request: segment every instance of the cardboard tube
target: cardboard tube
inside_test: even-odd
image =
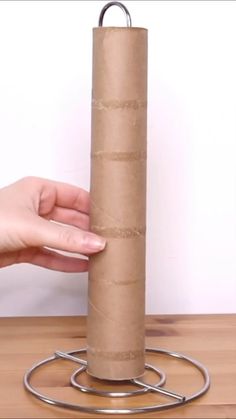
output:
[[[93,30],[93,70],[92,115],[91,178],[91,231],[107,238],[107,245],[105,251],[91,257],[89,271],[89,300],[87,334],[88,373],[99,379],[124,380],[141,376],[144,371],[145,270],[146,176],[147,75],[147,30],[142,28],[100,27]]]

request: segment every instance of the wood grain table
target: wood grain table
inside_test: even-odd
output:
[[[157,347],[177,351],[197,359],[208,368],[211,376],[211,387],[208,393],[201,398],[184,406],[170,410],[145,414],[115,416],[107,414],[107,418],[193,418],[236,418],[236,315],[201,315],[181,316],[146,316],[146,340],[147,346]],[[86,317],[39,317],[35,318],[0,318],[0,418],[65,418],[106,417],[102,415],[86,414],[75,411],[71,411],[44,404],[25,391],[22,381],[24,373],[36,362],[50,356],[58,349],[68,351],[84,347],[86,343]],[[61,397],[72,402],[95,403],[94,396],[81,395],[75,390],[70,388],[65,372],[71,373],[75,368],[74,364],[65,360],[61,360],[36,375],[34,379],[34,384],[41,391],[55,397]],[[194,376],[192,371],[174,361],[167,365],[171,378],[167,383],[172,389],[187,393],[196,390],[196,386],[202,384],[199,376]],[[149,393],[143,396],[141,403],[155,403],[157,394]],[[113,407],[116,401],[120,407],[124,407],[131,403],[135,404],[134,397],[125,400],[111,401]],[[166,363],[166,359],[156,360],[153,354],[151,361],[156,365]],[[104,405],[104,398],[96,397],[99,401],[100,405]],[[87,380],[85,373],[81,380]]]

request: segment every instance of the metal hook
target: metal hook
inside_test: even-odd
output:
[[[103,26],[103,19],[106,11],[112,6],[116,6],[120,7],[123,11],[126,17],[126,21],[127,27],[131,27],[132,25],[131,17],[129,12],[125,5],[120,2],[116,1],[112,1],[112,2],[107,3],[103,8],[100,13],[98,26],[101,27]]]

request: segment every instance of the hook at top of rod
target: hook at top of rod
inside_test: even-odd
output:
[[[117,6],[121,8],[125,14],[127,27],[131,27],[132,25],[131,17],[129,12],[125,5],[120,2],[116,1],[111,1],[104,6],[100,13],[99,20],[99,24],[98,22],[99,27],[102,27],[103,25],[103,19],[106,12],[111,6]]]

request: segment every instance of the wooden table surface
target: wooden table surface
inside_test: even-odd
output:
[[[107,418],[187,418],[236,418],[236,315],[219,315],[181,316],[146,316],[146,346],[163,348],[180,352],[197,359],[208,368],[211,376],[211,387],[208,393],[201,398],[184,406],[170,410],[148,414],[128,415],[117,416],[107,415]],[[86,346],[86,317],[39,317],[37,318],[0,318],[0,418],[65,418],[106,417],[102,415],[86,414],[62,409],[44,404],[26,392],[22,383],[24,373],[35,363],[53,354],[56,349],[68,351]],[[55,397],[62,397],[72,402],[95,403],[99,398],[99,404],[103,406],[106,401],[103,397],[86,396],[75,390],[71,389],[64,373],[66,371],[71,372],[76,368],[70,361],[60,360],[35,375],[34,384],[40,390]],[[202,383],[199,374],[195,375],[180,362],[175,360],[170,362],[167,367],[171,378],[167,381],[172,390],[181,391],[188,394]],[[159,396],[148,392],[138,403],[155,403]],[[117,401],[119,407],[126,407],[128,402],[132,404],[137,403],[137,396],[126,400],[111,401],[113,406]],[[157,359],[152,354],[150,362],[165,367],[166,359]],[[85,373],[81,380],[87,380]],[[150,380],[155,378],[150,376]]]

